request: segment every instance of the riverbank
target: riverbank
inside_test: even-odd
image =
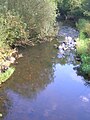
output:
[[[18,51],[16,49],[12,49],[5,47],[4,48],[0,48],[0,84],[6,81],[13,73],[15,69],[16,68],[11,67],[11,64],[14,64],[16,59],[17,59],[17,57]]]
[[[80,65],[78,69],[77,67],[78,74],[82,75],[83,76],[88,79],[90,78],[90,47],[89,49],[90,43],[90,39],[89,35],[90,37],[89,27],[90,23],[89,20],[82,19],[78,19],[80,20],[76,23],[76,28],[75,25],[65,24],[64,26],[60,27],[58,34],[59,36],[63,36],[65,38],[63,42],[61,42],[61,43],[58,47],[58,48],[62,54],[61,55],[61,56],[65,55],[66,52],[67,54],[68,49],[71,50],[69,49],[76,51],[76,58],[74,58],[78,61],[80,61]],[[74,26],[74,27],[70,27],[72,26]],[[67,21],[65,22],[67,23]],[[70,23],[70,21],[68,22]]]
[[[79,39],[77,41],[77,52],[81,59],[81,63],[80,70],[84,76],[85,74],[90,80],[90,20],[88,20],[84,18],[83,19],[79,19],[78,24],[77,22],[76,26],[78,29],[80,33],[79,35]]]

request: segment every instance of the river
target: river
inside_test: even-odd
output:
[[[77,67],[80,63],[74,60],[75,54],[72,50],[72,52],[66,56],[62,58],[60,57],[59,50],[54,48],[54,44],[58,44],[56,43],[58,42],[54,41],[50,43],[46,43],[36,45],[38,46],[33,47],[21,48],[20,51],[23,55],[24,57],[17,60],[18,64],[14,66],[16,69],[14,73],[9,80],[8,80],[4,83],[0,89],[0,113],[1,115],[0,120],[90,120],[90,88],[83,76],[78,75],[78,71],[74,68]],[[62,37],[58,39],[62,39]]]

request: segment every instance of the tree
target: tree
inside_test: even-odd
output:
[[[84,15],[90,17],[90,0],[83,0],[82,6],[84,13]]]
[[[54,31],[53,25],[55,21],[55,11],[56,13],[55,9],[56,9],[54,0],[24,0],[26,1],[22,0],[8,0],[8,8],[9,10],[13,10],[13,8],[16,12],[17,10],[21,16],[23,16],[24,23],[25,21],[28,25],[28,29],[30,34],[31,39],[32,37],[36,38],[34,37],[39,38],[45,38],[43,37],[48,36],[52,35],[52,34]]]
[[[74,15],[76,17],[80,17],[78,16],[82,15],[83,11],[82,10],[82,0],[58,0],[58,7],[60,14],[65,16],[70,15]]]

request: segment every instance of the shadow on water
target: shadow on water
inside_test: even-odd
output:
[[[20,50],[23,51],[23,56],[24,56],[20,61],[19,59],[19,63],[17,67],[16,65],[16,71],[14,75],[13,77],[12,75],[11,81],[10,79],[12,86],[11,84],[13,90],[23,95],[24,96],[32,98],[36,97],[37,92],[38,93],[47,87],[47,85],[54,81],[54,78],[53,73],[54,75],[53,63],[52,59],[54,56],[53,52],[55,52],[53,51],[52,50],[53,48],[51,46],[45,47],[48,43],[47,43],[43,45],[39,45],[34,48],[35,47],[27,48],[24,50]],[[51,51],[52,51],[52,53],[50,53]],[[14,88],[15,85],[15,90]],[[13,78],[13,82],[12,80]]]
[[[20,58],[17,62],[19,63],[14,67],[16,67],[16,71],[15,72],[9,80],[5,83],[4,83],[0,89],[0,113],[2,113],[2,117],[0,117],[0,120],[89,120],[90,118],[90,88],[84,85],[85,83],[84,78],[81,76],[77,76],[76,71],[75,72],[74,67],[80,64],[74,59],[75,55],[73,51],[69,53],[67,53],[67,55],[62,58],[60,58],[59,54],[59,50],[55,49],[53,45],[55,44],[54,41],[51,43],[46,43],[39,45],[35,47],[29,47],[24,49],[20,49],[20,50],[23,54],[24,58]]]

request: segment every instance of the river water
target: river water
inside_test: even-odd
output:
[[[0,112],[2,115],[2,117],[0,117],[0,120],[90,120],[90,88],[83,76],[78,75],[78,71],[74,68],[80,64],[74,59],[75,55],[73,51],[63,58],[59,57],[59,50],[55,49],[53,45],[57,43],[53,41],[52,43],[46,43],[38,45],[35,47],[29,47],[24,49],[20,49],[24,57],[19,59],[17,65],[15,65],[16,69],[16,70],[9,80],[8,80],[4,83],[0,89]]]

